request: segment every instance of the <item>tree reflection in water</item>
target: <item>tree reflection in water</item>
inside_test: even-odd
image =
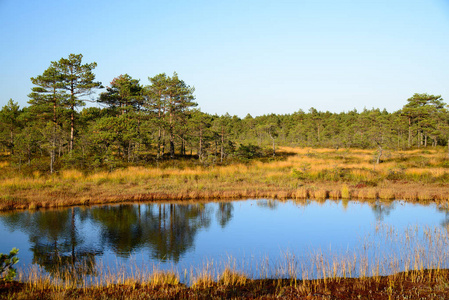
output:
[[[22,231],[28,235],[30,244],[30,249],[33,255],[32,262],[41,266],[49,273],[62,272],[71,269],[84,274],[92,274],[92,270],[95,266],[95,257],[104,253],[105,249],[111,249],[117,256],[127,258],[136,250],[146,248],[150,249],[150,257],[159,261],[169,261],[178,262],[184,253],[194,246],[195,237],[199,230],[208,228],[211,223],[211,218],[214,214],[214,207],[218,207],[215,215],[220,226],[225,227],[232,218],[233,203],[203,204],[196,204],[182,205],[170,203],[162,204],[105,206],[86,209],[77,208],[34,212],[13,213],[5,215],[2,220],[10,229]],[[98,227],[99,237],[95,238],[82,236],[87,232],[80,233],[78,227],[96,232],[95,223]]]
[[[130,205],[108,206],[96,208],[91,211],[92,219],[101,224],[101,236],[103,245],[113,249],[116,254],[123,257],[128,257],[134,251],[143,247],[148,247],[151,251],[151,258],[161,261],[171,261],[178,262],[180,258],[187,250],[193,246],[195,236],[200,228],[208,228],[211,222],[212,208],[203,204],[186,205],[164,204],[151,204],[147,205]]]
[[[324,243],[331,243],[334,249],[339,249],[339,243],[343,240],[343,248],[357,243],[353,236],[360,234],[375,235],[370,231],[373,219],[402,227],[408,222],[431,224],[441,225],[449,229],[449,214],[446,208],[407,203],[391,201],[348,202],[350,209],[344,210],[340,202],[328,200],[317,202],[307,200],[301,201],[246,200],[238,202],[224,202],[201,204],[156,203],[137,205],[128,205],[102,206],[86,208],[71,208],[63,210],[45,210],[34,212],[29,211],[1,214],[0,223],[4,239],[9,239],[3,244],[10,249],[11,244],[20,241],[23,255],[22,263],[35,263],[51,274],[60,274],[65,272],[72,276],[95,275],[95,269],[104,270],[103,266],[114,270],[114,260],[126,268],[135,260],[139,261],[142,254],[142,263],[159,264],[164,269],[175,265],[194,264],[211,252],[214,259],[227,251],[226,244],[235,240],[237,235],[243,243],[229,247],[232,255],[240,255],[239,250],[248,248],[252,249],[267,247],[270,255],[276,255],[279,248],[287,246],[302,247],[305,241],[310,240],[320,246]],[[284,234],[266,240],[268,231],[277,232],[277,225]],[[335,225],[335,230],[328,230],[329,222]],[[276,249],[268,247],[268,243],[280,246]],[[8,227],[17,232],[8,233]],[[194,245],[197,241],[199,246],[196,250]],[[244,226],[247,224],[258,224],[255,226]],[[328,218],[323,223],[322,216]],[[214,238],[221,240],[215,244]],[[23,243],[21,234],[25,233]],[[401,249],[399,244],[395,250]],[[272,222],[267,222],[268,216]]]
[[[276,209],[278,205],[278,201],[270,199],[268,200],[261,200],[257,201],[257,206],[272,209],[270,210],[274,210]]]
[[[376,221],[383,221],[384,219],[384,217],[388,216],[394,209],[395,207],[394,202],[387,203],[383,203],[379,201],[370,204],[370,205],[375,217]]]
[[[82,220],[85,215],[78,207],[64,210],[54,210],[42,212],[35,212],[15,213],[4,217],[5,224],[11,229],[15,230],[19,229],[29,235],[30,249],[33,255],[32,263],[40,266],[47,272],[51,274],[59,274],[61,277],[66,275],[76,277],[93,274],[96,265],[95,260],[96,255],[102,254],[102,250],[98,248],[85,245],[83,239],[77,230],[76,219],[77,213]]]
[[[233,210],[234,208],[232,203],[228,202],[219,202],[218,204],[218,208],[216,213],[216,217],[218,222],[222,228],[225,228],[229,221],[232,219],[233,215]]]

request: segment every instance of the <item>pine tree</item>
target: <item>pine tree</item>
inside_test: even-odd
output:
[[[74,55],[76,54],[70,54],[68,58],[62,58],[57,62],[52,62],[52,67],[54,67],[61,76],[60,86],[59,88],[67,92],[68,96],[68,104],[70,111],[70,150],[73,151],[75,130],[75,108],[81,106],[85,105],[83,98],[91,93],[93,89],[102,88],[101,83],[95,81],[95,76],[92,71],[98,65],[94,62],[89,64],[82,64],[83,54]]]

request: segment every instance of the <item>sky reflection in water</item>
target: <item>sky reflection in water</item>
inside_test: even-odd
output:
[[[280,261],[289,253],[301,258],[317,251],[334,254],[351,252],[369,239],[375,242],[379,228],[392,227],[399,232],[412,228],[437,227],[445,230],[449,220],[449,214],[435,205],[420,205],[396,201],[388,205],[379,202],[365,203],[354,201],[303,201],[244,200],[240,201],[182,205],[173,203],[120,205],[31,212],[15,212],[0,215],[0,252],[5,253],[14,247],[19,248],[20,266],[38,264],[50,273],[54,271],[54,261],[100,263],[106,265],[127,264],[130,259],[139,266],[156,264],[159,269],[199,267],[206,262],[227,262],[231,256],[248,273],[257,273],[255,265],[266,259],[273,263]],[[395,252],[401,247],[399,243],[393,247]],[[378,246],[370,256],[374,255],[382,246]]]

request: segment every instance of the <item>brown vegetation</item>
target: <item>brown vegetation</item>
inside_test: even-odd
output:
[[[129,201],[139,201],[254,198],[303,199],[311,198],[320,199],[383,199],[387,200],[402,199],[409,201],[431,201],[444,202],[448,200],[449,171],[447,167],[447,154],[442,149],[399,151],[384,154],[385,158],[382,163],[376,165],[373,159],[373,150],[292,148],[284,147],[278,151],[278,158],[265,161],[258,160],[228,165],[204,167],[179,163],[175,167],[169,162],[159,167],[130,167],[109,172],[104,171],[87,174],[77,170],[65,170],[55,175],[44,175],[36,171],[30,176],[17,176],[7,163],[0,163],[0,210],[19,209],[32,209]]]
[[[0,283],[0,298],[5,299],[447,299],[449,295],[449,270],[425,270],[418,272],[414,271],[404,272],[389,276],[385,276],[358,278],[337,278],[313,280],[271,279],[250,280],[246,279],[242,285],[239,281],[231,280],[227,282],[212,282],[207,285],[188,287],[181,284],[143,284],[139,283],[129,284],[118,284],[107,286],[97,287],[56,289],[52,287],[42,287],[30,284],[17,282],[6,282]]]

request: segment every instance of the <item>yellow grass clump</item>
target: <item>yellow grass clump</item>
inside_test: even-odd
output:
[[[235,271],[237,270],[232,270],[229,268],[225,268],[224,272],[219,276],[219,280],[218,280],[220,284],[235,286],[241,286],[245,285],[248,280],[248,278],[241,272]]]
[[[78,170],[72,169],[70,170],[63,170],[61,176],[61,178],[68,180],[79,180],[83,178],[84,176],[84,174]]]
[[[180,283],[179,277],[175,272],[171,271],[155,271],[150,275],[149,280],[150,284],[154,286],[169,285],[176,285]]]
[[[381,199],[387,200],[391,200],[395,199],[395,191],[392,189],[380,189],[378,193],[378,197]]]
[[[313,190],[313,198],[317,200],[323,200],[328,199],[329,195],[329,192],[326,190],[323,189]]]
[[[351,197],[351,196],[349,188],[346,184],[344,184],[341,189],[341,198],[344,199],[350,199]]]

